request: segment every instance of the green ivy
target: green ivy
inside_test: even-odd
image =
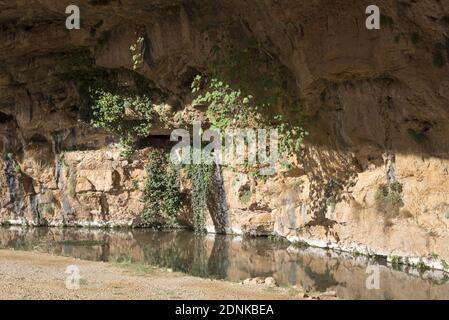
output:
[[[96,128],[101,128],[115,134],[120,137],[120,141],[126,152],[132,150],[132,146],[136,139],[148,136],[150,133],[152,123],[155,113],[153,109],[153,105],[149,97],[145,95],[133,95],[128,93],[120,94],[115,94],[110,92],[98,91],[96,93],[97,98],[96,103],[93,107],[93,116],[89,124]]]
[[[258,127],[263,124],[268,128],[273,128],[277,129],[280,136],[279,141],[280,156],[286,159],[298,153],[301,149],[301,144],[308,133],[301,126],[293,124],[293,121],[285,121],[283,115],[276,115],[272,121],[267,112],[263,112],[270,104],[259,107],[256,103],[256,101],[252,95],[243,95],[241,90],[235,90],[225,83],[217,79],[213,78],[209,80],[197,74],[192,83],[192,93],[198,94],[193,103],[208,105],[206,115],[211,123],[212,127],[222,130],[231,127]]]
[[[213,166],[205,164],[192,164],[187,166],[187,170],[188,176],[192,183],[192,209],[194,221],[194,229],[196,234],[202,234],[206,232],[205,223],[205,215],[207,212],[207,200],[209,193],[211,177],[213,173]]]
[[[179,169],[170,163],[167,157],[162,151],[153,151],[149,157],[149,163],[146,169],[147,173],[147,178],[144,189],[143,196],[143,200],[145,207],[141,215],[142,224],[146,226],[154,226],[158,227],[165,226],[176,226],[176,217],[181,206],[182,202],[182,198],[180,190]]]
[[[133,85],[121,85],[118,80],[119,70],[102,68],[95,65],[95,60],[87,49],[78,49],[64,54],[57,69],[60,79],[66,81],[71,81],[76,85],[80,98],[79,119],[83,122],[98,128],[104,129],[118,136],[124,149],[123,155],[128,156],[132,153],[135,140],[149,134],[154,113],[152,103],[148,93],[150,89],[150,81],[134,72],[129,72]]]
[[[209,81],[201,76],[197,75],[191,85],[193,94],[194,93],[204,92],[204,94],[199,94],[194,101],[195,104],[206,104],[208,107],[206,115],[213,127],[222,130],[235,125],[245,126],[249,126],[249,120],[258,118],[257,112],[257,108],[252,102],[253,98],[251,95],[243,96],[241,90],[234,90],[227,84],[214,78]],[[204,83],[207,87],[203,90],[202,90]]]
[[[143,63],[143,60],[142,53],[138,53],[138,51],[142,52],[142,47],[144,42],[144,38],[141,36],[140,35],[136,41],[136,43],[130,46],[130,50],[132,54],[133,66],[133,70],[140,68]]]
[[[308,134],[303,128],[292,123],[284,120],[282,114],[274,118],[279,122],[275,126],[278,130],[280,136],[279,143],[279,152],[284,158],[288,158],[298,153],[301,149],[301,145],[304,139]]]

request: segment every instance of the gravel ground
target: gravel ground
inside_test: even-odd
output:
[[[291,288],[281,288],[272,286],[256,284],[242,284],[224,281],[203,279],[148,266],[140,266],[86,261],[72,258],[49,255],[45,253],[4,250],[0,250],[0,299],[187,299],[303,299],[302,295],[298,290]],[[66,280],[69,274],[64,273],[69,265],[77,266],[81,277],[79,289],[67,289]]]

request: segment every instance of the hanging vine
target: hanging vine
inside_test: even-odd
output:
[[[205,221],[205,217],[207,210],[207,199],[210,186],[211,176],[213,172],[213,166],[208,164],[192,164],[187,166],[187,170],[188,176],[192,183],[192,209],[194,222],[193,226],[196,234],[203,234],[206,232]]]
[[[143,200],[145,207],[141,215],[142,225],[156,227],[176,227],[176,217],[182,203],[182,196],[180,190],[179,169],[173,165],[168,161],[167,156],[160,151],[153,151],[149,157],[149,163],[147,167],[147,178],[143,193]]]

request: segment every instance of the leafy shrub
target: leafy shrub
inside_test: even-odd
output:
[[[225,83],[214,78],[209,81],[198,74],[195,78],[192,84],[192,93],[197,93],[198,95],[193,103],[208,105],[206,115],[213,127],[223,130],[230,127],[257,127],[264,124],[268,128],[273,128],[277,129],[280,136],[279,141],[279,149],[281,156],[288,158],[300,151],[303,140],[308,134],[301,126],[295,125],[289,121],[285,121],[282,115],[278,115],[274,117],[274,122],[263,112],[269,105],[260,107],[256,104],[253,95],[244,96],[241,90],[235,90]]]
[[[171,164],[163,153],[159,151],[153,151],[149,157],[149,163],[146,169],[148,176],[145,185],[143,195],[143,200],[145,207],[141,215],[142,224],[149,226],[154,226],[159,227],[164,225],[175,226],[177,214],[181,206],[182,200],[180,191],[179,170]]]
[[[21,168],[19,164],[16,164],[14,168],[15,173],[19,175],[23,174],[22,173],[22,172]]]
[[[154,114],[153,106],[150,98],[145,95],[118,94],[102,91],[97,91],[96,94],[98,98],[93,108],[93,116],[90,123],[93,127],[104,129],[119,136],[121,144],[126,150],[130,150],[133,144],[137,138],[145,137],[149,135]]]
[[[445,62],[444,57],[441,51],[434,51],[433,54],[433,65],[436,67],[440,68],[444,66]]]
[[[242,204],[248,204],[250,201],[252,197],[252,194],[250,190],[245,190],[240,194],[239,199]]]
[[[297,153],[301,150],[301,145],[304,139],[308,134],[302,127],[295,125],[289,122],[285,122],[282,116],[277,116],[275,119],[279,121],[279,123],[276,127],[280,135],[279,146],[279,150],[281,155],[285,157],[290,157]]]
[[[289,244],[289,241],[285,237],[275,234],[271,234],[267,237],[269,241],[280,244]]]
[[[206,114],[213,127],[222,130],[235,125],[245,126],[249,125],[250,118],[257,118],[257,109],[252,102],[253,98],[251,95],[243,96],[241,90],[234,90],[228,85],[214,78],[209,81],[205,80],[204,82],[207,82],[204,94],[199,94],[194,101],[194,103],[201,104],[206,104],[208,107]],[[201,75],[197,75],[192,83],[192,93],[199,93],[204,80]]]
[[[418,132],[411,128],[407,130],[407,131],[409,135],[416,143],[420,144],[424,143],[427,139],[427,136],[422,132]]]
[[[396,182],[389,185],[383,184],[379,185],[375,196],[376,208],[388,216],[397,216],[399,213],[399,211],[404,205],[402,198],[403,185],[398,182]]]
[[[128,72],[128,76],[132,79],[131,84],[119,84],[119,70],[101,68],[95,65],[95,60],[87,49],[82,49],[64,53],[57,71],[61,81],[71,81],[76,85],[80,98],[79,119],[84,123],[107,130],[119,137],[124,150],[123,155],[128,156],[132,151],[135,140],[148,134],[153,116],[153,108],[150,98],[147,93],[150,89],[150,82],[142,76],[134,72]]]
[[[43,203],[39,205],[40,209],[41,212],[45,214],[52,215],[54,213],[54,209],[53,208],[50,204],[46,203]]]
[[[429,270],[430,268],[423,262],[421,261],[417,263],[416,266],[415,266],[419,273],[422,274]]]
[[[207,202],[209,193],[211,178],[214,169],[212,165],[204,164],[191,164],[187,166],[187,170],[188,176],[192,183],[192,208],[194,220],[194,229],[197,234],[202,234],[206,232],[205,225],[205,215],[207,211]]]
[[[392,256],[391,259],[391,264],[396,266],[402,264],[402,260],[400,256]]]

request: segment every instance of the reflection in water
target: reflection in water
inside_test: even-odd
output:
[[[314,248],[298,249],[283,243],[274,243],[265,238],[254,238],[244,239],[238,237],[211,235],[199,238],[189,231],[167,232],[160,232],[148,230],[104,230],[86,229],[26,228],[13,227],[0,229],[0,247],[21,250],[37,250],[59,255],[70,256],[87,260],[152,264],[197,276],[238,281],[248,278],[273,276],[280,285],[299,285],[309,291],[336,291],[339,297],[350,299],[449,299],[449,281],[443,272],[427,272],[423,276],[414,270],[397,271],[386,266],[385,262],[378,262],[380,269],[380,290],[368,290],[365,286],[367,265],[377,263],[364,257],[358,257]]]

